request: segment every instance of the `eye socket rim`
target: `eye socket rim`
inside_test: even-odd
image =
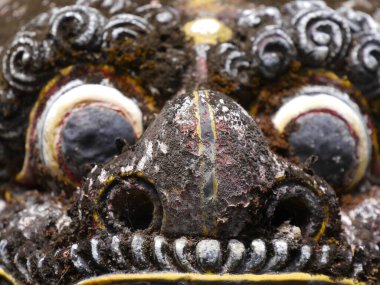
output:
[[[59,124],[69,111],[73,109],[80,104],[103,103],[107,103],[119,110],[125,115],[132,124],[136,120],[137,126],[135,133],[137,138],[141,137],[143,130],[143,116],[141,111],[135,102],[129,98],[123,95],[120,91],[115,88],[99,84],[85,84],[74,87],[56,98],[51,98],[52,102],[50,108],[45,108],[37,125],[37,141],[41,143],[39,147],[40,151],[40,159],[51,172],[54,175],[65,176],[60,167],[58,157],[58,151],[56,147],[60,131]],[[60,106],[64,106],[64,109],[59,110]],[[108,95],[105,99],[104,94]]]
[[[138,104],[132,99],[128,97],[115,87],[108,86],[100,84],[88,84],[80,80],[75,80],[70,82],[47,100],[41,114],[37,114],[41,105],[38,101],[31,113],[31,118],[37,115],[36,122],[33,126],[29,126],[26,140],[25,157],[23,167],[17,176],[16,181],[26,184],[33,184],[34,177],[30,168],[32,163],[31,155],[34,150],[38,151],[39,160],[46,168],[52,177],[56,177],[67,185],[77,186],[80,182],[69,175],[65,174],[60,165],[58,141],[62,126],[59,126],[60,123],[69,112],[75,109],[82,104],[89,106],[92,104],[100,104],[120,113],[134,126],[134,134],[137,140],[141,137],[144,131],[144,116]],[[56,102],[63,104],[65,108],[58,113],[54,110],[60,107]],[[79,92],[87,88],[86,92],[76,96]],[[30,145],[31,141],[37,142],[35,147]],[[57,119],[51,119],[51,115]]]
[[[157,231],[161,228],[162,222],[164,216],[162,202],[154,184],[139,175],[128,175],[130,176],[116,178],[99,197],[96,207],[104,225],[110,230],[115,232],[122,231],[136,232],[141,230],[147,233],[151,233]],[[110,198],[115,187],[124,187],[125,191],[132,190],[142,191],[146,197],[148,197],[153,206],[152,217],[150,224],[146,228],[142,229],[138,228],[134,230],[129,227],[126,222],[114,219],[115,215],[109,209]]]
[[[25,152],[23,162],[19,167],[18,172],[15,177],[15,181],[21,185],[30,186],[37,186],[54,191],[62,191],[63,186],[65,193],[71,191],[82,184],[82,181],[73,181],[68,177],[52,174],[40,159],[40,150],[36,140],[36,127],[41,114],[43,112],[47,102],[57,93],[65,92],[76,86],[91,83],[112,87],[118,90],[127,97],[134,101],[143,114],[143,131],[147,126],[147,122],[154,118],[154,114],[158,112],[156,98],[140,85],[139,80],[125,70],[121,70],[111,65],[103,64],[75,64],[62,68],[41,88],[32,108],[29,115],[25,141]],[[46,179],[52,182],[46,187]]]

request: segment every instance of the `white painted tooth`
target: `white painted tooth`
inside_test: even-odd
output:
[[[196,257],[199,267],[205,272],[212,272],[214,273],[220,270],[222,257],[221,254],[221,248],[219,240],[206,239],[199,242],[196,247]]]
[[[264,264],[266,259],[267,253],[265,242],[259,239],[256,239],[251,242],[250,251],[248,252],[247,259],[245,266],[245,271],[248,272],[254,272],[261,268]]]
[[[26,258],[26,266],[27,270],[31,277],[31,275],[32,275],[34,271],[32,267],[32,258],[34,258],[34,256],[30,256]]]
[[[99,265],[102,265],[103,263],[103,261],[100,255],[98,247],[99,243],[99,240],[95,238],[92,238],[90,241],[91,247],[91,251],[93,260]]]
[[[46,255],[42,255],[38,260],[37,265],[38,269],[41,269],[43,265],[43,263],[46,257]]]
[[[300,249],[299,255],[297,259],[292,262],[284,271],[291,272],[299,271],[305,268],[310,261],[312,256],[312,247],[309,245],[303,245]]]
[[[146,243],[145,239],[142,235],[138,234],[134,234],[132,240],[131,245],[132,253],[132,257],[134,261],[135,265],[142,267],[147,267],[149,264],[149,262],[144,251],[144,247]]]
[[[329,264],[332,257],[332,248],[328,245],[323,245],[320,252],[317,255],[317,265],[319,269],[321,269],[326,268]]]
[[[111,246],[111,250],[113,254],[118,265],[124,267],[128,264],[127,263],[121,251],[120,246],[120,238],[116,235],[112,237]]]
[[[227,249],[228,253],[228,257],[222,271],[224,273],[231,273],[237,270],[243,261],[245,257],[246,250],[244,244],[240,242],[237,240],[230,240]]]
[[[307,264],[310,260],[312,255],[312,250],[311,246],[307,245],[303,245],[301,248],[300,258],[299,259],[296,265],[297,269],[303,269]]]
[[[284,266],[288,259],[288,243],[284,240],[280,239],[276,239],[272,241],[273,253],[273,255],[267,263],[263,270],[264,272],[280,270],[279,269]]]
[[[21,262],[19,253],[16,253],[14,257],[14,264],[16,268],[23,276],[28,283],[31,283],[32,281],[31,275],[29,274],[27,269],[24,265],[22,261]]]
[[[92,271],[89,266],[87,262],[80,256],[78,254],[78,244],[73,244],[71,247],[70,251],[70,255],[73,265],[81,272],[92,273]]]
[[[353,277],[356,277],[364,273],[364,268],[362,263],[354,263],[353,268],[354,268],[353,273]]]
[[[177,262],[182,269],[186,272],[198,272],[191,264],[188,260],[185,253],[185,249],[187,248],[188,244],[188,240],[184,237],[181,238],[174,241],[174,255]]]
[[[154,239],[154,255],[157,262],[159,266],[162,270],[171,270],[175,269],[169,258],[168,254],[169,248],[168,244],[165,238],[161,236],[156,236]]]
[[[3,239],[3,240],[0,241],[0,257],[2,261],[5,265],[9,265],[10,264],[10,260],[8,251],[7,247],[8,243],[8,241]]]

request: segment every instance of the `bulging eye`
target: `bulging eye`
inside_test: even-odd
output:
[[[46,166],[54,173],[63,172],[78,179],[85,174],[85,165],[91,163],[104,163],[110,158],[117,154],[116,139],[123,138],[131,145],[140,137],[143,131],[142,113],[138,106],[130,99],[124,96],[121,92],[114,88],[95,84],[85,84],[72,89],[58,97],[46,107],[37,126],[37,140],[40,145],[42,159]]]
[[[279,132],[285,134],[288,140],[292,154],[304,161],[314,155],[317,159],[312,166],[315,172],[338,190],[349,189],[356,185],[364,176],[371,158],[371,137],[366,118],[360,111],[358,105],[351,100],[348,95],[332,87],[324,86],[307,86],[300,89],[294,97],[287,99],[274,115],[272,119],[275,126]]]
[[[125,86],[127,80],[123,82],[124,86],[119,89],[106,78],[100,79],[104,74],[98,74],[100,80],[96,80],[92,77],[86,80],[75,79],[66,83],[65,80],[54,80],[43,90],[39,99],[32,112],[27,138],[26,149],[26,156],[23,169],[19,175],[18,180],[25,183],[32,183],[35,178],[49,176],[68,185],[78,185],[83,177],[88,171],[90,165],[104,163],[119,153],[116,143],[118,139],[123,140],[128,145],[133,145],[143,132],[144,124],[144,115],[138,92],[136,86]]]

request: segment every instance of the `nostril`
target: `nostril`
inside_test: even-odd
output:
[[[290,197],[279,202],[274,212],[273,218],[272,222],[275,227],[279,227],[288,221],[290,225],[295,226],[300,228],[303,233],[310,223],[311,215],[310,210],[308,206],[304,200],[300,197]]]
[[[319,197],[315,194],[313,190],[305,186],[295,184],[294,182],[277,186],[273,191],[274,194],[270,200],[267,210],[267,217],[272,227],[276,230],[280,229],[285,223],[299,228],[302,232],[302,236],[307,237],[316,235],[323,224],[324,216],[322,202]]]
[[[136,189],[131,189],[127,191],[125,189],[119,188],[119,189],[111,193],[109,200],[109,206],[110,210],[114,213],[116,219],[125,222],[125,225],[133,231],[138,230],[143,230],[148,228],[151,224],[153,219],[154,205],[149,196],[140,190]]]
[[[123,230],[127,229],[133,232],[140,230],[157,230],[161,227],[162,217],[162,205],[154,185],[139,177],[128,177],[124,179],[117,181],[104,195],[100,200],[99,207],[99,211],[102,215],[103,220],[110,229],[119,230]]]

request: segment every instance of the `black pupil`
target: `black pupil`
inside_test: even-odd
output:
[[[290,143],[293,153],[305,162],[310,156],[316,156],[317,160],[312,166],[317,175],[322,177],[333,186],[344,186],[350,179],[357,166],[358,161],[357,154],[357,142],[351,133],[348,125],[341,119],[335,115],[323,112],[314,112],[303,115],[290,125],[287,130],[289,143]]]
[[[134,130],[128,119],[116,111],[111,109],[98,106],[88,106],[79,109],[73,110],[65,121],[61,135],[61,154],[65,164],[76,178],[80,178],[85,175],[88,170],[90,165],[94,163],[102,163],[106,162],[119,152],[115,142],[119,138],[125,139],[130,145],[134,144],[136,139]]]

